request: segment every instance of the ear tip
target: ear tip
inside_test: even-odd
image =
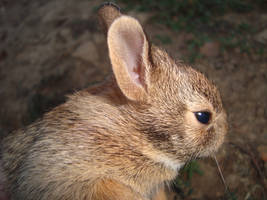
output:
[[[98,13],[100,13],[104,11],[105,11],[105,12],[109,10],[113,10],[113,12],[115,8],[115,11],[120,13],[121,11],[120,7],[116,4],[112,2],[105,2],[103,3],[99,6],[97,10],[98,10]]]
[[[133,41],[135,37],[136,40],[140,36],[143,38],[140,40],[144,40],[142,39],[147,37],[146,36],[142,27],[138,20],[130,16],[124,15],[119,16],[121,17],[116,18],[109,28],[107,32],[107,36],[108,46],[115,43],[119,40],[121,41],[128,38],[128,40],[130,35],[132,37],[132,41]]]
[[[104,31],[106,34],[110,26],[113,22],[114,20],[120,16],[121,16],[120,7],[115,4],[110,2],[106,2],[102,4],[101,4],[99,8],[98,9],[98,16],[100,25],[104,30]]]
[[[141,25],[138,20],[130,16],[124,15],[119,16],[121,17],[116,18],[112,24],[111,25],[110,29],[112,29],[116,27],[116,29],[118,28],[127,30],[128,29],[143,30]]]

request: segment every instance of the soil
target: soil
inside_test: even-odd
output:
[[[11,1],[1,0],[0,6],[0,139],[9,134],[13,131],[29,124],[57,105],[65,101],[67,95],[104,79],[111,71],[105,37],[98,27],[95,9],[103,1],[89,0],[15,0]],[[229,128],[227,140],[216,156],[218,160],[231,194],[227,196],[214,161],[209,158],[198,161],[202,175],[194,174],[191,181],[192,194],[183,197],[178,193],[175,198],[194,199],[266,199],[267,151],[267,55],[263,55],[242,53],[238,47],[222,51],[219,44],[214,41],[203,45],[200,50],[203,55],[193,66],[201,71],[216,83],[221,92],[224,104],[228,114]],[[174,32],[165,26],[150,22],[151,13],[140,13],[132,11],[128,14],[139,19],[152,41],[164,48],[176,59],[186,58],[191,54],[186,42],[195,36],[185,32]],[[267,14],[260,12],[254,12],[247,15],[241,14],[236,16],[230,13],[222,17],[226,20],[242,20],[260,27],[260,31],[251,36],[251,40],[256,40],[267,45],[266,40]],[[160,34],[171,38],[171,42],[163,42],[159,38]]]

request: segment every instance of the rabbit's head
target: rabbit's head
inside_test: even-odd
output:
[[[138,21],[132,17],[121,15],[116,7],[109,5],[100,9],[100,16],[107,31],[107,37],[110,59],[117,83],[124,96],[131,102],[136,103],[136,110],[138,114],[136,118],[138,131],[143,132],[147,139],[157,149],[172,160],[186,161],[193,157],[200,157],[209,155],[217,150],[222,143],[227,130],[226,114],[223,108],[219,92],[215,86],[201,73],[192,68],[170,58],[166,52],[149,43],[147,37]]]

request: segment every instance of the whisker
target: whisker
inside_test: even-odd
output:
[[[220,167],[216,157],[214,153],[213,157],[217,166],[220,176],[221,179],[225,187],[225,191],[229,194],[230,194],[230,191],[227,185],[223,175],[222,172],[221,168]]]

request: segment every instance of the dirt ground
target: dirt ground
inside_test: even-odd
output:
[[[0,138],[9,135],[11,131],[27,125],[66,99],[66,95],[100,81],[111,72],[107,51],[106,40],[98,27],[97,20],[94,10],[103,1],[91,0],[59,0],[55,1],[49,0],[1,0],[0,6]],[[214,41],[203,45],[200,50],[203,55],[193,66],[201,71],[217,84],[221,92],[224,104],[228,114],[229,130],[226,142],[217,155],[218,160],[232,195],[227,199],[266,199],[267,145],[267,56],[242,53],[237,47],[226,51],[220,51],[218,45]],[[176,33],[166,27],[149,21],[151,13],[140,13],[131,11],[129,14],[139,19],[152,41],[166,49],[174,57],[178,59],[186,58],[190,53],[187,47],[187,41],[194,36],[184,32]],[[198,162],[203,175],[194,174],[191,181],[193,193],[183,198],[188,199],[226,199],[224,186],[220,180],[215,162],[211,159],[205,159]],[[254,12],[247,15],[236,15],[230,14],[223,16],[223,20],[234,21],[242,20],[262,27],[261,31],[252,36],[251,40],[258,40],[259,34],[263,34],[262,42],[267,45],[266,37],[267,25],[267,13]],[[172,42],[165,43],[158,39],[160,35],[168,36]],[[176,198],[181,198],[178,193]]]

